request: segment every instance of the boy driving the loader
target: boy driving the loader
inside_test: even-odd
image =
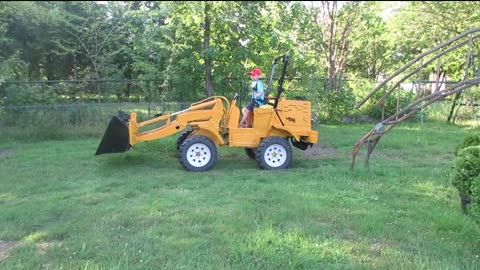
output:
[[[248,73],[251,77],[252,82],[251,87],[252,85],[252,99],[250,103],[245,106],[242,110],[243,115],[242,119],[239,124],[239,127],[251,127],[252,123],[249,123],[250,115],[253,111],[255,107],[263,106],[265,97],[264,88],[264,84],[259,78],[262,73],[261,69],[255,68]]]

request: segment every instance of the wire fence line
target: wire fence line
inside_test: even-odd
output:
[[[38,105],[6,106],[0,107],[0,127],[31,127],[39,125],[48,126],[55,128],[59,128],[71,126],[79,126],[98,123],[99,124],[105,124],[119,111],[124,111],[137,112],[139,119],[142,120],[149,119],[159,113],[170,113],[176,111],[182,110],[189,107],[190,102],[175,102],[151,103],[141,102],[139,103],[125,102],[123,103],[88,103],[66,104]]]

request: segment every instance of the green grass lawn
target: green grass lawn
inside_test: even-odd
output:
[[[295,150],[292,168],[284,171],[264,171],[239,148],[220,148],[218,162],[212,170],[202,173],[186,172],[176,158],[174,137],[138,145],[134,150],[121,154],[93,156],[101,138],[35,142],[9,140],[0,142],[0,269],[480,269],[480,225],[461,212],[457,192],[450,183],[450,171],[455,147],[467,133],[478,132],[463,127],[436,123],[416,124],[410,123],[398,126],[382,138],[370,160],[370,170],[363,167],[364,147],[352,172],[349,168],[353,144],[374,125],[319,126],[320,143],[335,149],[335,155],[313,159],[303,157],[301,150]]]

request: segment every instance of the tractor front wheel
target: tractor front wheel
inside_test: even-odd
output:
[[[215,164],[217,160],[217,150],[215,145],[207,136],[201,136],[195,135],[186,139],[180,146],[180,161],[182,165],[186,170],[199,172],[208,170],[212,168]]]
[[[193,131],[192,129],[187,129],[189,130],[186,130],[181,133],[177,139],[176,143],[176,147],[177,151],[181,149],[180,148],[181,145],[185,140]]]
[[[260,145],[257,149],[256,154],[256,159],[261,169],[271,170],[286,169],[291,165],[292,159],[292,149],[287,139],[280,137],[267,137],[261,141]]]

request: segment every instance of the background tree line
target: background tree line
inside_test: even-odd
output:
[[[424,51],[480,23],[479,1],[463,2],[420,1],[416,2],[334,1],[311,2],[287,1],[250,1],[246,2],[194,1],[157,2],[142,1],[91,2],[82,1],[38,1],[34,2],[0,2],[0,87],[1,105],[15,105],[45,103],[72,102],[82,98],[103,101],[110,95],[119,100],[129,100],[133,97],[152,95],[158,98],[180,101],[194,101],[212,95],[231,95],[249,80],[244,74],[255,66],[262,67],[268,79],[272,59],[287,52],[293,56],[288,71],[288,95],[305,96],[317,102],[332,114],[350,109],[355,99],[371,90],[375,81],[399,67]],[[93,83],[37,85],[15,84],[7,83],[13,81],[52,80],[97,80],[102,79],[156,79],[151,82],[109,86]],[[464,71],[465,51],[454,54],[441,63],[441,69],[452,79],[459,79]],[[425,79],[437,68],[438,63],[432,64],[419,76]]]

